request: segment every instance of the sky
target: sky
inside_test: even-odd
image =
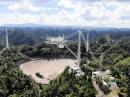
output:
[[[130,26],[130,0],[0,0],[0,25],[7,24],[17,24],[32,23],[37,24],[56,25],[61,25],[70,26],[68,25],[75,26],[84,26],[103,27],[125,27],[129,28]]]

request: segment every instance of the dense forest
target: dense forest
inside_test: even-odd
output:
[[[82,57],[81,68],[85,73],[86,74],[82,77],[76,77],[74,71],[70,72],[69,71],[69,67],[66,68],[63,73],[54,80],[50,81],[51,82],[47,85],[39,84],[34,81],[31,77],[24,74],[22,72],[19,67],[19,62],[23,62],[29,60],[29,58],[36,57],[45,57],[49,58],[54,57],[69,57],[73,58],[73,57],[70,52],[68,52],[65,48],[61,49],[60,49],[54,45],[55,46],[49,45],[47,45],[43,42],[45,38],[44,36],[49,33],[53,36],[58,35],[59,33],[65,34],[65,32],[69,33],[69,31],[72,32],[76,31],[78,29],[69,29],[67,30],[62,28],[62,30],[61,30],[54,28],[50,31],[50,29],[48,28],[37,28],[33,27],[35,28],[9,28],[9,37],[12,47],[8,49],[1,49],[0,54],[0,97],[95,97],[97,93],[93,86],[91,77],[92,73],[92,71],[98,69],[96,68],[100,68],[104,70],[110,69],[112,72],[112,74],[116,79],[119,89],[119,96],[122,97],[130,97],[130,45],[129,29],[122,30],[116,29],[98,30],[100,29],[92,30],[90,36],[91,38],[93,35],[93,40],[91,40],[90,44],[91,50],[95,57],[95,61],[92,57],[91,53],[85,53],[85,47],[82,43],[81,55]],[[3,28],[1,28],[0,31],[1,48],[5,46],[4,45],[5,41],[4,42],[5,33]],[[68,43],[68,45],[74,52],[77,52],[77,41],[72,41]],[[104,55],[102,65],[99,65],[99,59],[101,55],[102,54]],[[106,35],[110,34],[111,40],[108,40],[106,36]],[[110,32],[112,33],[105,33],[105,31]],[[85,31],[83,28],[81,30]],[[96,38],[97,36],[96,41],[95,40],[95,36]],[[89,60],[89,63],[86,61]],[[124,31],[124,33],[121,32]]]
[[[75,76],[75,72],[71,72],[71,73],[68,72],[69,68],[69,67],[65,69],[63,73],[56,79],[53,81],[52,81],[47,85],[37,84],[31,77],[27,76],[20,71],[19,67],[16,63],[20,61],[21,60],[27,60],[28,58],[27,56],[22,54],[17,48],[11,48],[9,49],[5,49],[1,52],[0,69],[0,97],[77,97],[78,94],[78,96],[87,97],[95,97],[96,92],[92,84],[91,77],[90,73],[85,75],[83,78],[78,78]],[[91,70],[87,70],[90,72],[91,72]]]

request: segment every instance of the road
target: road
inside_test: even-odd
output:
[[[105,95],[102,90],[101,91],[98,85],[97,85],[96,81],[93,80],[93,85],[98,93],[96,96],[97,97],[119,97],[118,94],[118,88],[116,82],[110,82],[111,86],[111,88],[110,86],[111,92],[107,95]]]
[[[96,82],[97,81],[93,81],[93,85],[98,93],[96,96],[97,97],[107,97],[100,89]]]

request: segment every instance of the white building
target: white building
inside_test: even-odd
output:
[[[103,79],[109,79],[111,76],[111,71],[109,70],[105,70],[107,71],[98,71],[92,72],[92,77],[93,79],[98,78],[105,80]]]
[[[94,71],[96,72],[92,72],[92,78],[94,79],[98,78],[102,78],[102,71]]]
[[[71,66],[69,72],[70,72],[74,71],[76,74],[75,73],[76,77],[80,77],[85,75],[85,74],[78,65],[75,64],[72,68]]]

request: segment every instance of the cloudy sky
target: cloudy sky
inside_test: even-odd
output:
[[[14,24],[33,23],[39,24],[56,25],[64,25],[83,26],[87,26],[112,27],[130,27],[130,1],[128,0],[0,0],[0,25],[3,24]]]

